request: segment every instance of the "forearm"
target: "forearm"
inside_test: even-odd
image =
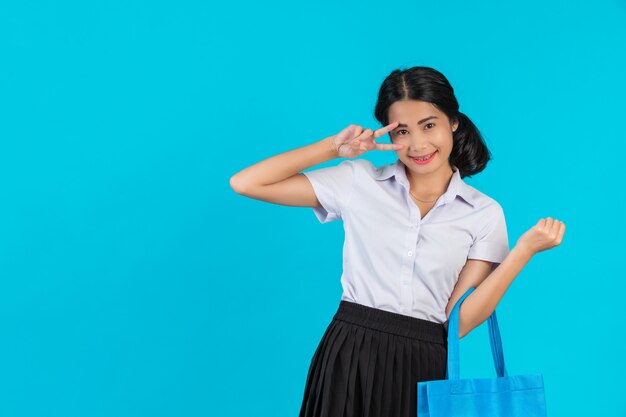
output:
[[[522,248],[516,246],[510,252],[503,262],[484,279],[469,296],[467,296],[461,305],[459,317],[459,329],[460,337],[463,337],[476,327],[488,319],[493,312],[512,282],[523,268],[530,260],[532,256],[531,252]]]
[[[231,177],[231,185],[235,186],[242,189],[246,188],[269,185],[279,182],[313,166],[339,157],[333,146],[332,140],[333,135],[317,142],[276,155],[261,161],[242,170]]]

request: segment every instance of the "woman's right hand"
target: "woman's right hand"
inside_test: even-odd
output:
[[[339,157],[348,158],[354,158],[359,156],[370,150],[398,150],[404,147],[400,144],[386,144],[376,143],[375,140],[397,127],[398,122],[394,122],[375,131],[371,129],[364,129],[358,125],[352,124],[347,127],[331,138],[335,147],[338,151]]]

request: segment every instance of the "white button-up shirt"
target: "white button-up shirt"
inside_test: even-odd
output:
[[[342,219],[344,223],[345,240],[343,248],[342,299],[380,309],[441,323],[446,321],[445,308],[467,258],[490,261],[496,264],[502,262],[509,252],[507,231],[503,210],[498,202],[463,181],[457,168],[453,166],[453,175],[446,191],[423,218],[409,194],[410,187],[404,165],[400,160],[377,168],[367,159],[348,159],[335,166],[321,168],[302,173],[310,180],[321,206],[312,209],[321,223]]]

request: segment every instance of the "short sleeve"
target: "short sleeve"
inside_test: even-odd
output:
[[[341,219],[350,197],[353,183],[355,169],[353,160],[346,160],[335,166],[322,168],[303,173],[309,180],[322,207],[313,207],[313,210],[320,223],[325,223]]]
[[[504,213],[502,207],[497,204],[490,206],[491,213],[486,218],[485,224],[482,227],[469,250],[468,259],[476,259],[494,262],[493,269],[504,260],[509,252],[507,228]]]

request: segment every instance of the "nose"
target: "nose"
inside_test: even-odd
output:
[[[408,148],[412,151],[416,152],[425,150],[428,146],[426,141],[425,140],[417,139],[412,139]]]
[[[419,136],[420,135],[412,135],[408,140],[410,148],[415,150],[424,149],[427,147],[427,139]]]

